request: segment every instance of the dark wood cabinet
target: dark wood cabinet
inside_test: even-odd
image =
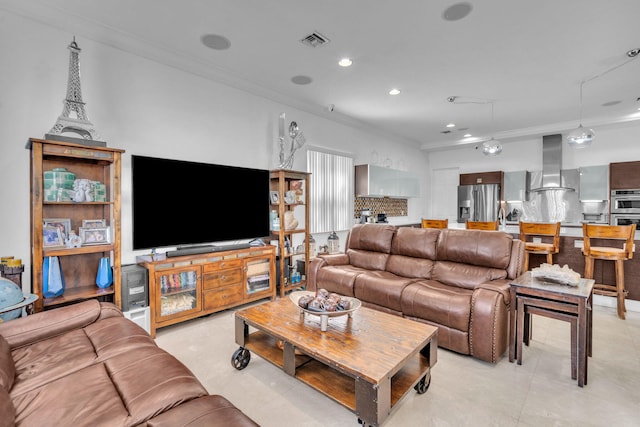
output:
[[[640,161],[632,161],[630,162],[623,162],[611,163],[609,168],[610,176],[610,190],[623,189],[640,189]]]
[[[504,171],[495,171],[491,172],[471,173],[460,174],[460,180],[459,185],[491,184],[500,184],[501,200],[504,200]]]

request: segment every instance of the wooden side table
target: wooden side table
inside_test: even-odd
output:
[[[587,384],[587,365],[588,357],[592,355],[592,307],[594,279],[580,279],[580,283],[576,286],[572,286],[552,283],[532,277],[530,272],[526,272],[511,283],[510,290],[511,301],[510,308],[510,323],[509,362],[516,360],[518,364],[522,364],[522,343],[529,344],[530,315],[535,314],[569,322],[571,326],[571,362],[572,378],[577,380],[580,388]]]

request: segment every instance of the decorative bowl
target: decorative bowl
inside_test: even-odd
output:
[[[298,302],[301,297],[308,295],[315,296],[316,292],[304,291],[293,291],[289,296],[294,305],[300,309],[302,313],[320,316],[321,322],[321,331],[326,331],[328,326],[328,319],[331,317],[335,317],[347,315],[351,317],[354,311],[361,307],[361,301],[356,298],[343,296],[340,297],[351,301],[351,308],[347,310],[325,311],[319,311],[306,309],[298,305]]]

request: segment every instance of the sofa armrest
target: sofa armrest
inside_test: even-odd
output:
[[[6,340],[12,349],[23,346],[76,329],[84,327],[96,321],[100,317],[101,311],[101,306],[99,300],[88,300],[82,302],[46,311],[39,312],[29,316],[23,317],[7,322],[0,323],[0,333]]]
[[[336,253],[338,254],[322,255],[319,258],[323,259],[329,265],[345,265],[350,264],[350,259],[348,255],[344,253]]]
[[[507,349],[508,343],[509,307],[509,282],[505,280],[497,280],[477,286],[473,293],[471,303],[471,317],[469,331],[469,340],[470,354],[478,359],[493,363],[498,362]]]
[[[147,421],[146,426],[151,427],[203,426],[212,427],[226,427],[230,426],[239,427],[258,427],[259,425],[252,420],[222,396],[218,395],[207,395],[181,404]]]
[[[477,287],[480,288],[490,290],[501,293],[508,307],[510,303],[510,282],[506,280],[495,280],[495,281],[484,283]]]
[[[321,255],[311,259],[309,267],[306,273],[306,279],[307,281],[306,290],[311,291],[317,291],[317,273],[320,268],[330,265],[345,265],[351,263],[348,255],[344,253],[337,253],[339,254]]]

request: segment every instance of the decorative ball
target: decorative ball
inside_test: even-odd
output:
[[[20,303],[25,299],[22,291],[19,286],[9,279],[4,278],[0,278],[0,309],[1,309]],[[8,312],[0,314],[0,319],[5,322],[20,317],[22,311],[22,307]]]

